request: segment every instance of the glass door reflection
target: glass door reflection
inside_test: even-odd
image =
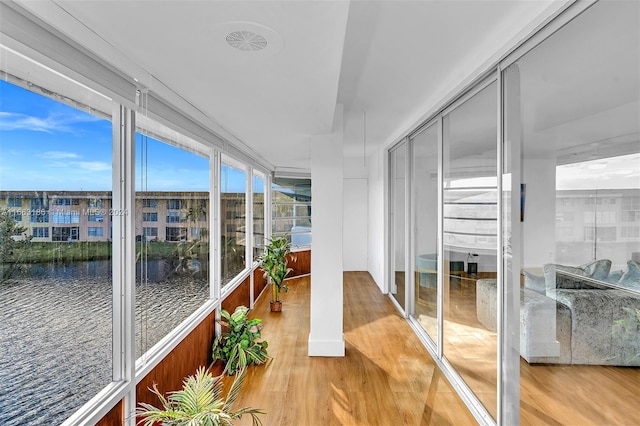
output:
[[[443,351],[445,356],[493,417],[497,417],[497,287],[496,283],[497,257],[497,106],[496,85],[495,81],[443,117],[443,242],[444,246],[443,287]]]
[[[405,309],[406,292],[405,287],[406,275],[405,270],[406,248],[405,239],[406,231],[405,227],[406,223],[406,167],[405,163],[406,159],[406,143],[404,143],[390,153],[391,198],[391,208],[390,215],[392,236],[391,239],[391,253],[390,257],[391,261],[390,293],[402,308]]]
[[[437,303],[437,280],[438,276],[437,265],[438,224],[438,127],[435,123],[411,138],[413,146],[413,180],[415,188],[413,193],[415,225],[414,237],[415,245],[415,277],[414,290],[415,304],[414,317],[434,342],[438,342]]]

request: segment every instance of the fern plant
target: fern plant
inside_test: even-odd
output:
[[[265,363],[269,358],[267,351],[268,343],[265,341],[257,341],[261,338],[262,322],[260,319],[247,319],[248,308],[244,306],[238,306],[235,310],[233,314],[229,314],[226,310],[222,309],[220,324],[228,328],[228,331],[223,333],[215,338],[213,345],[213,361],[222,360],[225,364],[224,371],[230,375],[234,375],[238,370],[242,370],[249,365],[257,365]]]
[[[140,402],[136,413],[138,417],[137,425],[153,426],[159,423],[166,425],[228,426],[232,425],[234,420],[241,419],[243,415],[250,415],[254,426],[263,425],[258,415],[265,414],[262,410],[244,407],[234,411],[233,406],[239,395],[245,376],[246,370],[242,370],[235,378],[227,394],[223,395],[223,375],[215,377],[203,367],[200,367],[194,376],[188,376],[183,382],[183,389],[168,393],[167,398],[159,392],[155,382],[151,391],[158,396],[162,406],[158,408],[150,404]]]

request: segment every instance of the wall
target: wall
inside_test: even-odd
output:
[[[524,219],[527,225],[522,227],[523,233],[523,267],[539,267],[547,263],[551,263],[555,260],[556,237],[555,233],[556,213],[556,163],[555,158],[532,159],[528,158],[523,161],[523,180],[526,184],[526,191]]]
[[[343,267],[344,271],[366,271],[368,258],[367,254],[368,248],[367,242],[368,204],[368,185],[367,178],[344,178],[344,185],[343,245]]]
[[[385,291],[385,281],[384,272],[386,269],[384,263],[385,243],[385,198],[384,160],[385,156],[383,148],[372,153],[368,158],[367,164],[369,165],[368,172],[368,232],[368,256],[367,269],[378,286],[383,291]]]
[[[364,117],[361,112],[355,113],[351,111],[351,117],[345,118],[343,149],[343,238],[343,270],[348,271],[366,271],[368,267],[368,178],[367,160],[365,156],[366,144],[364,129]]]

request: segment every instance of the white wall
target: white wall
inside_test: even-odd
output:
[[[368,182],[369,186],[368,197],[368,260],[367,269],[381,290],[386,293],[385,274],[385,267],[384,263],[386,242],[385,233],[385,222],[386,218],[385,201],[385,154],[384,149],[380,149],[373,152],[368,158]]]
[[[367,177],[363,178],[346,178],[343,180],[344,184],[344,197],[343,232],[343,267],[344,271],[366,271],[368,266],[367,263],[367,254],[368,248],[367,244],[368,218],[368,188]]]
[[[540,267],[547,263],[554,263],[556,236],[555,238],[556,188],[556,163],[555,158],[536,159],[526,158],[523,161],[523,180],[526,184],[525,206],[523,230],[523,267]]]

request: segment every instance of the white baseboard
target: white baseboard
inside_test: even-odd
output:
[[[345,350],[344,335],[342,334],[338,340],[315,340],[310,333],[308,344],[308,356],[335,357],[345,357]]]

